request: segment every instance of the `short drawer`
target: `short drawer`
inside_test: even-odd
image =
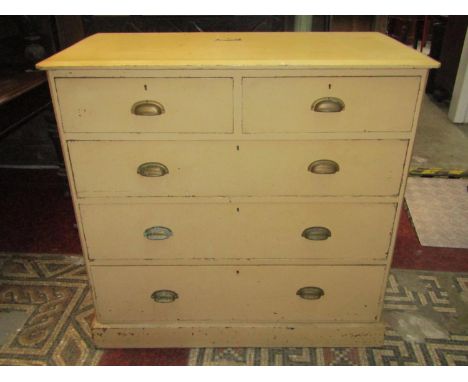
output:
[[[419,77],[285,77],[281,78],[243,78],[243,131],[249,133],[357,132],[383,132],[408,131],[412,129],[413,119],[420,81]]]
[[[103,260],[128,259],[198,260],[219,259],[342,259],[351,261],[385,259],[388,253],[395,212],[395,204],[338,203],[186,203],[176,204],[135,202],[131,204],[80,204],[80,210],[89,258]]]
[[[102,132],[111,133],[115,132],[138,133],[146,132],[157,133],[231,133],[233,129],[233,103],[232,96],[233,82],[232,78],[57,78],[55,82],[64,132]]]
[[[193,141],[72,141],[68,143],[76,189],[79,197],[118,196],[280,196],[317,195],[397,195],[399,191],[408,141],[399,140],[351,141],[261,141],[255,142]]]
[[[93,266],[91,270],[96,296],[97,320],[101,323],[139,323],[189,321],[286,322],[375,322],[378,316],[380,294],[382,289],[385,268],[380,266],[192,266]]]

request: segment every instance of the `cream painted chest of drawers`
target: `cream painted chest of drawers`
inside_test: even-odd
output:
[[[380,345],[383,340],[382,307],[417,121],[428,69],[439,64],[385,36],[375,33],[201,33],[197,34],[96,34],[38,64],[38,68],[47,70],[81,238],[96,307],[93,337],[99,347],[322,346],[351,346]]]

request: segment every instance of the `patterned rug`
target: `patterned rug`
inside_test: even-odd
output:
[[[24,325],[10,333],[3,333],[3,340],[0,349],[0,365],[94,365],[99,361],[102,352],[95,349],[91,341],[89,327],[94,314],[94,310],[82,256],[72,256],[33,254],[0,254],[0,319],[16,312],[16,317],[24,315]],[[0,327],[0,331],[4,331],[5,327]]]
[[[95,349],[90,338],[89,325],[93,316],[93,308],[85,270],[81,257],[77,256],[29,254],[0,254],[0,320],[12,313],[24,316],[24,324],[16,330],[3,336],[0,348],[0,364],[5,365],[230,365],[468,365],[468,273],[397,270],[392,270],[386,292],[384,317],[387,327],[384,346],[379,348],[241,348],[159,349],[123,349],[100,351]]]

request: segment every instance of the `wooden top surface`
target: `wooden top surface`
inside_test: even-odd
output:
[[[377,68],[384,69],[407,68],[434,68],[439,66],[438,62],[412,49],[385,35],[375,32],[298,32],[208,33],[104,33],[91,36],[37,64],[38,69],[55,69],[116,68],[120,69],[137,68],[165,68],[169,67],[182,68],[259,68]]]

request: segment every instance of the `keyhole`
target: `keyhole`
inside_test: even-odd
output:
[[[332,85],[330,83],[329,85],[328,83],[328,87],[330,90]]]
[[[145,83],[144,88],[144,90],[147,91],[147,85]]]

